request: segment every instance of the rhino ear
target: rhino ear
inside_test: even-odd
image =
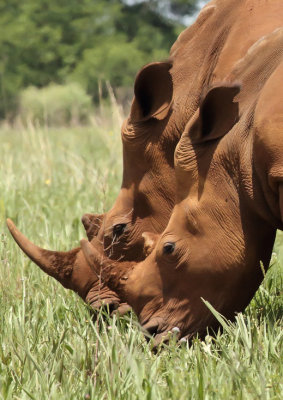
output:
[[[148,232],[144,232],[142,235],[142,236],[144,240],[144,252],[145,256],[147,256],[152,252],[156,245],[159,235],[154,233]]]
[[[173,86],[172,77],[169,71],[172,66],[171,62],[161,62],[157,63],[153,63],[146,66],[139,72],[136,78],[134,89],[135,96],[133,102],[130,116],[133,122],[144,121],[153,118],[160,120],[165,119],[169,112],[172,100],[173,92]]]
[[[237,84],[225,85],[214,87],[208,91],[201,103],[199,111],[199,117],[191,127],[190,136],[193,142],[204,142],[222,137],[229,132],[238,120],[239,118],[239,108],[238,103],[234,99],[240,90],[240,85]]]

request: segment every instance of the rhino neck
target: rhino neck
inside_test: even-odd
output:
[[[282,26],[283,10],[281,0],[264,2],[256,0],[229,0],[224,2],[220,0],[210,2],[203,10],[194,24],[181,33],[171,50],[171,57],[173,66],[171,70],[174,84],[174,109],[178,111],[178,124],[182,125],[187,123],[197,109],[202,95],[209,87],[226,79],[240,60],[245,57],[254,44],[261,41],[268,34]]]

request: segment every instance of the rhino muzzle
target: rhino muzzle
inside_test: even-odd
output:
[[[87,261],[82,251],[79,247],[66,252],[54,251],[43,249],[37,246],[30,241],[21,233],[10,219],[7,219],[7,225],[10,232],[16,242],[25,254],[46,273],[58,281],[66,288],[74,291],[87,303],[95,310],[99,309],[103,306],[107,308],[110,312],[117,310],[119,314],[123,314],[129,310],[129,306],[121,302],[119,297],[99,280],[96,274],[91,270]]]

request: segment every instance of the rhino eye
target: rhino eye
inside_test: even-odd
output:
[[[125,230],[126,226],[126,224],[118,224],[113,226],[113,232],[114,236],[118,237],[119,236],[123,234]]]
[[[163,249],[163,254],[172,254],[174,252],[175,248],[175,243],[171,242],[168,242],[164,244]]]

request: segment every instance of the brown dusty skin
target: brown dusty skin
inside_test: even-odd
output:
[[[103,280],[133,307],[143,326],[160,338],[177,326],[181,336],[189,338],[196,334],[205,334],[207,327],[217,327],[216,321],[202,300],[206,300],[227,318],[233,319],[236,313],[245,309],[263,279],[261,262],[267,270],[277,229],[283,229],[283,90],[283,10],[281,1],[212,1],[216,13],[226,9],[226,19],[218,19],[218,25],[222,26],[233,15],[242,30],[235,39],[233,23],[230,27],[230,37],[234,40],[235,48],[229,56],[234,62],[223,81],[212,86],[202,98],[199,108],[184,130],[175,152],[175,173],[177,185],[177,200],[167,227],[150,249],[150,253],[144,261],[132,264],[133,268],[127,275],[127,280],[121,284],[121,268],[118,262],[111,262],[104,256],[99,265],[104,271]],[[235,60],[235,53],[238,47],[244,46],[246,40],[249,45],[241,59]],[[229,35],[220,58],[229,50]],[[243,35],[242,21],[249,25],[249,30]],[[94,260],[89,257],[87,262],[95,264]]]
[[[225,2],[217,0],[209,3],[201,12],[195,24],[183,32],[171,49],[169,62],[151,64],[143,68],[137,76],[135,84],[135,95],[129,117],[122,126],[123,158],[124,164],[122,188],[111,210],[105,214],[100,228],[96,233],[99,240],[103,242],[105,255],[113,260],[134,261],[142,261],[152,250],[154,246],[147,240],[144,245],[143,235],[145,231],[155,236],[153,242],[156,242],[169,220],[173,207],[176,202],[176,181],[174,167],[174,150],[186,126],[193,119],[203,97],[209,88],[225,79],[241,59],[245,57],[250,48],[263,37],[282,25],[282,5],[279,1],[259,3],[254,0],[226,0]],[[126,225],[125,231],[118,238],[114,233],[114,227],[121,223]],[[89,240],[93,237],[88,233]],[[97,226],[96,221],[93,226]]]
[[[101,267],[108,259],[112,266],[108,276],[104,273],[104,280],[133,307],[144,325],[157,318],[159,322],[155,333],[159,335],[177,325],[183,335],[192,335],[213,325],[214,321],[202,301],[201,296],[229,318],[247,305],[263,277],[258,262],[268,265],[276,228],[282,228],[282,189],[278,189],[282,181],[282,102],[281,86],[282,31],[283,9],[281,0],[266,1],[252,0],[213,0],[205,7],[195,23],[182,33],[172,48],[168,62],[150,64],[141,70],[135,82],[135,94],[130,114],[122,128],[123,156],[123,178],[121,190],[111,210],[104,215],[100,227],[90,242],[96,251],[103,253],[103,262],[93,268]],[[74,283],[85,279],[86,261],[82,251],[75,249],[70,251],[74,262],[69,287],[75,287]],[[159,235],[146,249],[148,257],[144,260],[143,237],[144,231]],[[58,278],[68,263],[59,253],[50,270],[58,269]],[[128,278],[121,286],[119,261],[130,263]],[[42,262],[38,257],[37,248],[32,247],[36,254],[29,253],[32,259]],[[233,99],[240,86],[241,92]],[[96,276],[93,287],[99,283]]]

